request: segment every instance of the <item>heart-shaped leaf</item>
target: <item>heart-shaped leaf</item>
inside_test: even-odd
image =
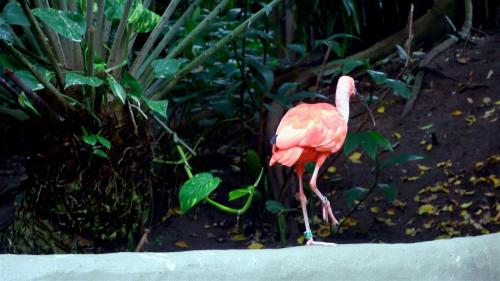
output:
[[[250,187],[237,189],[231,191],[228,195],[228,200],[231,201],[235,200],[244,196],[251,193],[251,188],[253,188],[253,186],[248,186]]]
[[[36,16],[48,26],[58,33],[64,37],[73,41],[80,42],[82,38],[86,31],[86,22],[84,17],[80,14],[76,12],[66,11],[59,10],[51,8],[36,8],[32,9],[32,13]]]
[[[189,210],[198,203],[208,197],[211,192],[217,188],[221,180],[218,177],[214,177],[211,173],[205,172],[195,175],[183,184],[179,192],[179,198],[181,213],[185,214]]]
[[[177,72],[182,65],[188,60],[186,59],[181,58],[179,59],[161,59],[153,61],[151,64],[153,68],[154,77],[157,78],[162,78],[169,79],[173,77]]]
[[[5,5],[4,9],[1,16],[5,21],[7,24],[14,25],[26,26],[30,26],[30,24],[23,11],[19,4],[16,2],[9,2],[9,3]]]
[[[367,72],[370,76],[375,82],[378,85],[382,85],[385,81],[387,78],[387,74],[383,72],[371,70],[367,70]]]
[[[409,98],[411,93],[407,85],[404,83],[398,80],[390,79],[386,79],[385,82],[386,85],[390,87],[393,91],[395,95],[405,98]]]
[[[96,77],[90,77],[79,74],[75,72],[67,72],[65,78],[66,82],[65,84],[65,88],[67,88],[76,85],[88,85],[94,87],[98,87],[103,84],[103,80],[100,79]]]
[[[121,85],[115,80],[113,76],[109,75],[107,76],[107,80],[111,89],[113,94],[120,99],[120,100],[124,105],[125,103],[126,97],[126,93],[122,85]]]
[[[167,114],[168,102],[169,104],[168,100],[161,100],[159,101],[148,99],[144,97],[143,98],[149,108],[160,115],[166,119],[168,118]]]

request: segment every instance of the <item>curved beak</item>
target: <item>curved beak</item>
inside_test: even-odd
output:
[[[366,109],[372,121],[374,128],[376,125],[375,118],[374,118],[373,114],[370,109],[368,105],[360,93],[359,93],[356,89],[355,94],[360,100],[363,105]]]

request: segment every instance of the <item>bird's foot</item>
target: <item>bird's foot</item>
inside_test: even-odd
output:
[[[304,236],[307,240],[306,245],[309,246],[335,246],[338,244],[334,243],[324,242],[314,241],[312,233],[310,230],[304,232]]]
[[[337,246],[337,244],[335,243],[323,242],[315,241],[312,239],[311,239],[306,242],[307,247],[308,246]]]
[[[333,225],[337,225],[339,224],[337,220],[333,214],[330,204],[330,203],[326,197],[323,199],[326,200],[322,202],[323,212],[323,219],[326,223],[330,223],[329,222]]]

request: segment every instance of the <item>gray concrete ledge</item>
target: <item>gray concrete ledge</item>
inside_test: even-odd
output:
[[[311,247],[302,246],[283,249],[251,250],[211,250],[168,253],[121,253],[94,255],[48,255],[44,256],[24,255],[0,255],[0,280],[238,280],[299,280],[303,281],[322,280],[485,280],[500,280],[500,233],[481,236],[407,244],[345,244],[334,247],[317,246]]]

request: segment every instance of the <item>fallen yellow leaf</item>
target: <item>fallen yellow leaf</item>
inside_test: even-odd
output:
[[[176,242],[175,245],[176,247],[181,248],[188,248],[189,246],[189,245],[186,241],[182,240],[180,240]]]
[[[426,147],[426,151],[431,151],[433,147],[433,145],[431,144],[427,144]]]
[[[488,177],[488,178],[493,185],[495,189],[499,187],[500,187],[500,179],[495,175],[493,174]]]
[[[477,120],[475,116],[473,115],[467,115],[465,118],[466,121],[468,125],[473,125]]]
[[[412,237],[414,237],[417,233],[416,229],[414,228],[406,228],[405,231],[405,235]]]
[[[350,227],[353,226],[356,226],[358,223],[359,222],[355,219],[351,217],[349,217],[346,221],[345,219],[344,226]]]
[[[385,225],[390,226],[394,226],[396,225],[392,220],[391,218],[385,218],[377,217],[376,220],[384,223]]]
[[[260,249],[264,248],[264,245],[258,242],[253,242],[246,248],[251,249]]]
[[[297,241],[296,239],[297,244],[303,245],[305,241],[305,237],[303,235],[299,237],[298,236]]]
[[[394,132],[393,134],[394,138],[398,140],[401,139],[401,134],[397,132]]]
[[[429,229],[433,226],[434,222],[435,221],[431,220],[423,224],[423,226],[425,229]]]
[[[330,167],[329,167],[327,171],[330,173],[335,173],[336,171],[336,167],[332,166]]]
[[[450,236],[446,234],[441,234],[443,235],[440,235],[436,237],[435,236],[435,240],[448,239],[452,238]]]
[[[459,206],[463,209],[465,209],[471,206],[472,205],[472,201],[469,202],[465,203],[464,203]]]
[[[430,204],[425,204],[421,206],[420,206],[417,212],[420,215],[426,214],[428,215],[432,215],[436,212],[434,206]]]
[[[405,208],[407,204],[398,199],[397,199],[393,202],[393,206],[403,209],[401,208]]]
[[[243,234],[236,234],[231,236],[231,240],[236,241],[243,241],[247,239],[247,237]]]
[[[385,107],[383,106],[381,106],[377,108],[377,112],[382,114],[385,113]]]
[[[395,209],[391,208],[390,208],[386,210],[386,214],[389,215],[395,215]]]
[[[458,110],[453,110],[450,114],[453,116],[457,117],[462,115],[463,114],[462,111]]]
[[[353,163],[361,163],[360,159],[361,157],[361,153],[357,152],[352,153],[349,157],[349,160]]]
[[[380,209],[381,208],[374,206],[376,207],[371,207],[370,210],[370,212],[375,213],[379,213]]]
[[[440,162],[436,164],[436,167],[439,168],[449,168],[453,166],[453,164],[451,160],[447,160],[447,161]]]
[[[329,237],[331,234],[330,229],[330,225],[328,224],[322,223],[319,228],[317,232],[318,236],[322,237],[323,238]]]

